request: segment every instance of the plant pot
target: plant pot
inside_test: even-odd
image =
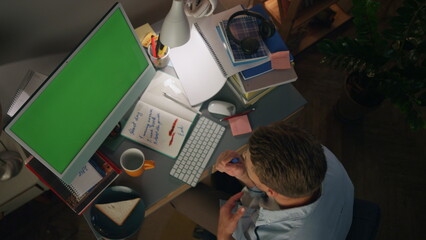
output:
[[[377,92],[362,86],[364,81],[365,84],[365,76],[364,78],[357,74],[350,74],[346,79],[344,86],[344,90],[340,97],[335,106],[335,111],[336,117],[342,121],[347,122],[353,122],[361,120],[365,115],[374,110],[378,108],[378,107],[384,99],[382,95]]]

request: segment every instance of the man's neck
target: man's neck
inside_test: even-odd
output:
[[[281,209],[285,209],[299,207],[307,205],[317,200],[320,195],[321,190],[317,190],[311,195],[303,197],[296,198],[292,198],[281,195],[279,195],[273,199],[277,202]]]

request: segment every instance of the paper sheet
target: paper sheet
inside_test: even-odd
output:
[[[139,101],[133,111],[129,119],[123,129],[121,135],[126,137],[173,158],[176,158],[183,144],[185,138],[189,131],[192,122],[172,114],[168,112],[150,105],[144,102]]]
[[[291,67],[290,59],[290,55],[289,51],[279,51],[281,52],[272,53],[271,58],[271,64],[273,69],[290,69]]]
[[[191,28],[191,36],[189,41],[184,45],[170,49],[170,58],[180,81],[189,101],[192,106],[199,104],[213,97],[225,84],[227,77],[231,76],[243,70],[262,64],[262,61],[237,66],[233,66],[231,59],[230,59],[216,30],[216,27],[220,21],[227,19],[236,11],[242,10],[241,4],[232,8],[217,14],[204,18],[198,20]],[[202,34],[197,30],[195,24],[202,30]],[[214,52],[216,57],[213,56],[210,50]],[[208,40],[207,44],[204,39]]]
[[[20,89],[18,91],[15,97],[13,102],[10,107],[7,113],[9,116],[13,117],[16,113],[29,98],[41,85],[43,81],[48,77],[40,73],[29,70],[29,71],[26,76],[26,79],[24,79]]]
[[[226,77],[224,76],[210,53],[198,31],[193,27],[191,30],[191,37],[188,43],[180,47],[170,49],[170,56],[174,67],[179,79],[191,105],[193,106],[201,103],[214,96],[222,88],[226,81]]]
[[[73,189],[79,197],[83,195],[85,193],[102,179],[102,177],[92,165],[88,162],[79,172],[76,178],[72,181],[71,185]]]

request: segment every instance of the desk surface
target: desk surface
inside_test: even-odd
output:
[[[169,175],[169,173],[174,163],[174,159],[168,157],[155,151],[129,140],[123,138],[121,143],[114,152],[105,147],[103,150],[119,167],[119,159],[122,152],[129,148],[134,147],[143,151],[147,159],[151,159],[156,161],[156,167],[145,171],[143,175],[138,177],[131,177],[124,173],[112,184],[117,185],[124,185],[130,187],[140,193],[146,206],[145,216],[147,216],[166,204],[176,197],[190,188],[190,186]],[[258,101],[254,106],[257,109],[249,115],[250,122],[253,129],[262,126],[267,125],[273,122],[287,119],[302,109],[306,102],[302,95],[290,84],[286,84],[276,88]],[[220,123],[226,126],[226,131],[219,144],[213,154],[203,174],[202,178],[207,176],[211,173],[213,164],[220,153],[226,150],[236,150],[246,144],[250,135],[248,134],[233,137],[227,121]],[[236,103],[233,93],[226,86],[212,99],[217,99]],[[203,115],[218,122],[219,121],[210,115],[206,109],[207,101],[201,109]],[[92,228],[90,221],[90,208],[84,212],[84,216],[90,227]],[[96,237],[101,237],[96,232],[92,229]],[[242,106],[237,104],[237,108],[241,110]]]
[[[108,156],[119,166],[119,158],[122,152],[128,148],[133,147],[141,149],[145,154],[148,159],[152,159],[156,161],[156,168],[148,170],[141,176],[136,178],[130,177],[124,173],[113,183],[116,185],[126,185],[133,188],[141,194],[147,207],[146,215],[150,214],[189,188],[190,186],[180,181],[169,175],[169,172],[175,160],[145,147],[139,144],[123,139],[123,141],[115,151],[105,150]],[[285,84],[275,89],[258,101],[254,106],[257,111],[250,113],[249,118],[253,129],[257,127],[287,118],[302,108],[307,102],[300,93],[290,84]],[[29,60],[0,67],[0,71],[6,76],[17,81],[8,81],[8,83],[0,81],[0,85],[3,85],[1,98],[3,105],[3,118],[6,115],[7,107],[11,102],[21,79],[28,68],[48,75],[66,54],[58,54]],[[226,131],[220,143],[214,153],[207,167],[207,172],[209,172],[217,157],[222,151],[230,149],[237,149],[248,142],[249,134],[233,137],[226,121],[220,123],[227,126]],[[237,102],[229,88],[225,87],[212,99],[217,99],[232,102]],[[201,110],[206,117],[213,119],[206,110],[204,105]],[[90,209],[84,213],[85,218],[90,222]],[[169,68],[164,70],[170,74],[174,74],[173,69]],[[237,104],[240,111],[242,106]]]
[[[109,157],[119,166],[120,155],[128,148],[137,148],[143,151],[147,159],[156,161],[156,168],[145,171],[143,175],[138,177],[130,177],[124,173],[113,183],[116,185],[127,185],[140,193],[146,206],[146,216],[150,214],[186,190],[190,188],[190,186],[171,176],[169,174],[175,160],[157,152],[132,141],[126,139],[122,139],[122,143],[113,151],[106,148],[102,149],[108,157]],[[306,104],[306,101],[300,93],[294,88],[292,84],[286,84],[277,87],[254,104],[256,111],[249,114],[250,123],[253,129],[259,126],[264,126],[276,121],[282,120],[287,118],[294,114]],[[247,143],[250,134],[241,135],[236,137],[232,136],[227,120],[219,123],[227,127],[225,133],[210,160],[202,177],[206,176],[211,172],[212,166],[220,153],[226,150],[235,150]],[[233,92],[225,85],[221,91],[209,100],[221,100],[233,103],[237,105],[237,112],[241,111],[244,107],[236,98]],[[206,109],[209,101],[205,101],[201,109],[203,115],[217,122],[219,121],[208,113]],[[175,77],[177,73],[169,66],[161,70]],[[159,30],[162,22],[161,21],[152,25],[154,30]]]
[[[147,207],[146,215],[148,215],[175,197],[189,188],[189,186],[169,175],[169,172],[175,160],[138,144],[124,139],[115,151],[105,150],[106,154],[119,166],[119,158],[122,152],[128,148],[133,147],[141,149],[145,154],[148,159],[152,159],[156,161],[156,168],[146,171],[142,176],[134,178],[130,177],[123,173],[116,181],[114,185],[127,185],[140,193]],[[306,100],[301,95],[291,84],[286,84],[276,88],[257,102],[254,106],[257,111],[250,113],[249,117],[253,130],[254,128],[287,118],[299,110],[306,104]],[[0,67],[0,71],[10,79],[14,79],[17,81],[8,81],[7,88],[2,88],[1,100],[2,100],[4,117],[7,107],[11,102],[20,80],[27,69],[32,69],[48,75],[65,55],[59,54],[39,58],[12,64]],[[224,135],[213,155],[206,170],[209,171],[214,163],[216,158],[222,151],[230,149],[237,149],[248,142],[249,134],[233,137],[228,126]],[[223,100],[236,103],[233,93],[225,86],[213,99]],[[205,109],[205,103],[202,109],[203,115],[214,120]],[[173,74],[173,69],[165,69],[166,73]],[[87,220],[90,209],[84,213]],[[16,83],[12,87],[9,82]],[[237,104],[238,107],[241,111],[242,106]],[[228,122],[220,122],[226,126]],[[0,85],[7,84],[0,81]]]
[[[143,151],[147,159],[156,160],[156,168],[145,171],[143,175],[138,177],[131,177],[124,173],[114,182],[114,185],[125,185],[130,187],[139,192],[142,196],[147,208],[146,215],[148,215],[175,197],[189,188],[190,186],[169,175],[175,160],[166,156],[132,141],[125,139],[121,139],[121,143],[114,152],[107,148],[102,148],[103,152],[115,162],[119,166],[120,155],[128,148],[137,148]],[[306,101],[294,87],[290,84],[286,84],[275,89],[265,96],[254,105],[257,110],[249,114],[249,118],[253,129],[259,126],[266,125],[275,121],[285,119],[295,113],[305,105]],[[247,143],[250,134],[241,135],[236,137],[232,136],[227,120],[219,123],[226,127],[225,133],[213,154],[206,170],[209,172],[216,159],[221,152],[231,149],[235,150]],[[226,86],[212,99],[218,99],[236,103],[233,93]],[[219,122],[207,112],[206,107],[207,103],[204,103],[201,109],[204,116]],[[238,108],[243,108],[237,104]]]

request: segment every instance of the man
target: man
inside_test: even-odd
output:
[[[259,239],[332,240],[344,240],[351,226],[354,194],[353,186],[344,168],[334,155],[305,132],[287,125],[283,122],[278,122],[266,127],[261,127],[255,130],[249,140],[248,149],[240,155],[233,151],[226,151],[217,158],[216,169],[236,178],[246,186],[243,191],[231,197],[220,209],[217,233],[217,240],[238,239]]]
[[[229,151],[221,154],[217,161],[216,169],[238,179],[247,186],[242,192],[233,196],[221,207],[217,233],[218,239],[232,239],[232,234],[237,239],[341,239],[345,239],[351,225],[353,204],[353,186],[343,167],[333,154],[326,148],[322,146],[306,133],[296,128],[288,126],[281,121],[270,126],[258,128],[250,137],[248,150],[240,156],[235,152]],[[243,206],[238,209],[236,213],[231,212],[240,196]],[[238,158],[240,162],[234,163],[230,160]]]

